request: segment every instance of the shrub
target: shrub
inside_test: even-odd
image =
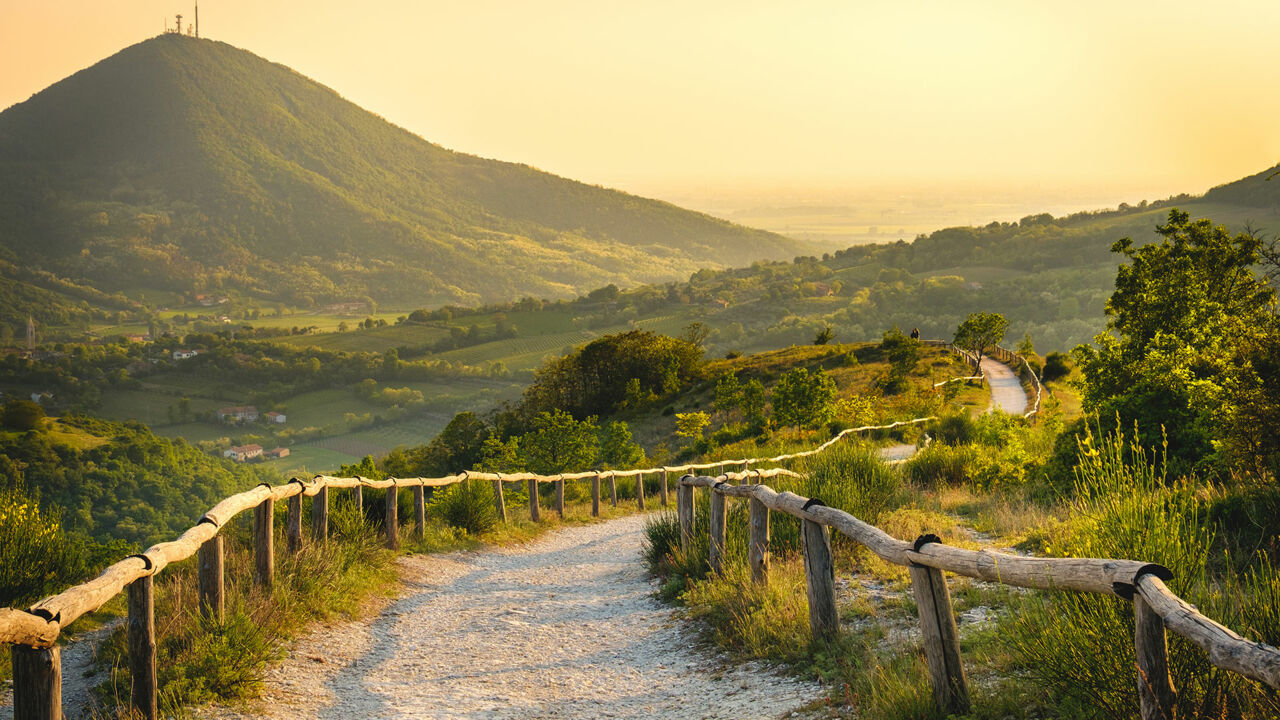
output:
[[[84,558],[78,544],[68,539],[61,529],[57,517],[41,512],[37,503],[15,489],[0,491],[0,606],[15,606],[22,602],[36,599],[75,579],[84,569]]]
[[[1070,374],[1071,368],[1071,360],[1069,355],[1055,351],[1050,353],[1046,356],[1041,376],[1042,381],[1047,382],[1053,381],[1065,377]]]
[[[975,434],[974,420],[965,412],[958,412],[945,415],[938,419],[934,425],[934,439],[938,442],[953,446],[968,444],[973,441]]]
[[[971,446],[948,447],[942,444],[934,444],[919,451],[901,466],[904,476],[915,485],[926,488],[935,488],[941,486],[957,487],[970,478],[970,469],[976,459],[977,451]]]
[[[466,481],[449,486],[442,492],[437,492],[431,503],[432,511],[450,525],[472,534],[478,534],[491,530],[496,524],[497,520],[492,487],[487,483],[466,480]]]

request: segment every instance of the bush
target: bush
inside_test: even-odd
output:
[[[70,539],[62,532],[57,517],[41,512],[37,503],[16,490],[0,490],[0,606],[13,606],[39,598],[76,579],[85,572],[85,559],[81,544]]]
[[[975,435],[975,425],[973,419],[965,412],[958,412],[945,415],[938,419],[934,425],[933,432],[935,441],[951,446],[964,445],[973,442]]]
[[[924,488],[936,488],[942,486],[956,487],[967,481],[971,477],[970,469],[974,465],[977,455],[976,449],[971,446],[949,447],[943,444],[934,444],[920,450],[901,466],[904,476],[916,486]]]
[[[488,484],[469,480],[449,486],[442,492],[438,492],[431,502],[432,511],[450,525],[472,534],[478,534],[489,531],[496,525],[497,520],[492,487]]]
[[[1070,356],[1064,353],[1055,351],[1050,353],[1046,356],[1044,366],[1041,372],[1041,379],[1045,382],[1050,382],[1065,377],[1070,374],[1072,366]]]
[[[1128,558],[1164,564],[1174,572],[1170,588],[1204,614],[1256,640],[1274,645],[1280,641],[1280,579],[1271,563],[1260,560],[1244,571],[1210,572],[1215,538],[1203,514],[1204,489],[1192,481],[1171,481],[1166,477],[1163,453],[1150,453],[1118,431],[1098,441],[1086,435],[1081,442],[1071,520],[1047,540],[1044,553],[1053,556]],[[1095,708],[1098,716],[1120,719],[1138,716],[1131,605],[1116,598],[1086,593],[1049,592],[1029,596],[1013,616],[1010,641],[1028,675],[1049,687],[1065,703]],[[1280,712],[1280,696],[1231,672],[1214,668],[1202,650],[1171,634],[1169,641],[1170,669],[1179,696],[1172,717],[1269,718]],[[1250,556],[1233,560],[1249,564]]]

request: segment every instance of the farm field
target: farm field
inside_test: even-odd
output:
[[[598,331],[576,330],[530,337],[521,337],[505,339],[450,351],[434,356],[439,359],[476,366],[482,366],[495,362],[503,362],[511,371],[530,370],[541,366],[548,355],[562,355],[565,350],[587,342],[614,329],[602,329]]]
[[[179,400],[178,395],[141,390],[109,389],[102,392],[101,404],[95,413],[105,418],[115,420],[137,420],[154,427],[170,424],[169,408],[175,406]],[[236,403],[232,401],[191,396],[191,410],[195,413],[211,412],[222,406]]]

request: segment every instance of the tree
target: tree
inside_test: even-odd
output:
[[[593,416],[579,422],[562,409],[539,413],[531,423],[532,430],[521,437],[520,445],[528,470],[542,474],[553,474],[587,469],[597,462],[600,447],[598,426]]]
[[[977,312],[971,314],[958,326],[953,339],[953,344],[972,353],[977,359],[979,363],[986,353],[987,348],[997,345],[1003,339],[1008,327],[1008,321],[1000,313]]]
[[[490,427],[471,411],[456,414],[441,432],[426,445],[413,448],[405,453],[405,462],[411,474],[429,477],[437,477],[455,473],[473,466],[479,459],[484,440],[490,433]]]
[[[645,454],[642,448],[633,441],[632,434],[626,422],[622,421],[614,421],[607,424],[603,430],[600,445],[600,460],[603,465],[617,469],[633,468],[642,466]]]
[[[480,457],[473,469],[484,472],[511,473],[521,471],[524,466],[520,456],[519,436],[514,436],[504,440],[495,432],[491,432],[482,445],[480,452]]]
[[[1093,338],[1096,346],[1079,345],[1073,353],[1083,375],[1083,408],[1106,422],[1136,423],[1143,443],[1151,446],[1166,441],[1175,473],[1210,459],[1220,448],[1259,467],[1275,464],[1279,450],[1274,431],[1277,414],[1274,385],[1280,375],[1276,348],[1280,341],[1274,309],[1275,291],[1250,270],[1260,257],[1261,239],[1250,232],[1233,235],[1206,219],[1191,221],[1187,213],[1171,209],[1166,224],[1156,228],[1163,240],[1136,249],[1128,237],[1116,242],[1111,249],[1129,260],[1117,270],[1115,289],[1107,303],[1108,331]]]
[[[766,401],[765,389],[760,379],[752,379],[743,386],[741,397],[741,408],[744,416],[749,424],[756,429],[763,429],[766,423],[765,409]]]
[[[726,373],[718,379],[715,387],[713,407],[717,411],[727,413],[739,407],[742,397],[742,388],[735,373]]]
[[[921,344],[918,339],[906,337],[896,325],[884,334],[880,347],[885,354],[890,366],[888,378],[884,383],[885,391],[896,392],[905,387],[907,375],[915,368],[922,356]]]
[[[1019,343],[1017,347],[1018,354],[1028,358],[1035,356],[1036,352],[1035,347],[1029,332],[1025,332],[1023,339]]]
[[[40,429],[43,425],[46,414],[43,408],[38,404],[29,400],[18,399],[14,398],[6,402],[0,415],[0,422],[5,427],[12,430],[24,431]]]
[[[830,420],[834,410],[833,405],[836,392],[836,385],[833,379],[820,369],[811,374],[804,368],[794,368],[783,375],[773,390],[773,413],[779,424],[800,427],[815,427]]]
[[[678,338],[698,348],[703,348],[706,341],[711,333],[710,327],[701,322],[693,322],[686,326]]]
[[[813,343],[815,345],[825,345],[835,338],[835,333],[830,325],[826,325],[815,336]]]
[[[705,412],[696,411],[676,414],[676,436],[687,438],[696,443],[703,438],[704,429],[710,424],[710,418]]]

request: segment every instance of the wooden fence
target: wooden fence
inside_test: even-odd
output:
[[[823,508],[788,493],[776,494],[761,485],[757,490],[731,489],[720,480],[796,475],[785,469],[751,469],[809,457],[823,452],[851,434],[916,425],[938,419],[929,416],[889,424],[846,429],[815,449],[765,458],[744,458],[658,468],[582,472],[552,475],[464,472],[441,478],[342,478],[320,475],[308,480],[296,478],[280,486],[261,485],[223,500],[174,541],[160,543],[107,567],[98,577],[42,600],[26,610],[0,608],[0,642],[12,644],[15,720],[43,720],[62,717],[60,649],[55,644],[61,630],[125,590],[128,594],[128,640],[133,706],[143,718],[157,718],[156,650],[154,624],[154,577],[168,565],[198,555],[198,583],[201,613],[221,619],[224,612],[224,547],[218,531],[244,510],[254,509],[254,579],[263,586],[272,584],[274,576],[275,502],[288,501],[285,534],[287,552],[296,553],[303,547],[302,498],[310,498],[312,542],[326,542],[328,535],[329,490],[350,490],[357,508],[362,508],[364,488],[385,489],[388,493],[384,526],[388,548],[399,549],[398,491],[405,488],[414,494],[414,534],[420,538],[425,530],[425,488],[442,487],[471,480],[492,481],[497,515],[507,520],[503,483],[528,483],[530,519],[540,521],[539,483],[554,484],[555,510],[563,517],[565,481],[590,480],[593,515],[599,516],[603,482],[607,484],[611,504],[617,505],[617,478],[634,478],[638,508],[645,509],[644,475],[658,475],[660,504],[667,507],[670,475],[717,469],[719,478],[685,476],[677,492],[689,492],[688,504],[678,505],[683,529],[692,526],[692,490],[694,485],[715,485],[714,497],[758,495],[764,507],[787,512],[809,522],[832,525],[894,562],[930,564],[916,559],[925,550],[897,541],[843,513]],[[1115,576],[1152,594],[1149,603],[1171,628],[1202,627],[1211,638],[1226,633],[1240,643],[1246,642],[1209,620],[1164,590],[1157,573],[1138,573],[1136,567],[1158,567],[1129,561],[1061,561],[1001,556],[1026,564],[1047,563],[1055,568],[1075,567],[1070,563],[1120,563],[1124,569]],[[1267,647],[1247,655],[1232,654],[1217,664],[1258,679],[1263,679],[1226,663],[1239,656],[1260,668],[1258,657],[1272,658],[1267,683],[1280,688],[1280,654]],[[938,566],[985,579],[994,573],[995,560],[969,559],[969,570]],[[1110,592],[1110,585],[1075,586],[1058,584],[1064,588]],[[806,530],[806,540],[816,547],[825,530]],[[1047,570],[1024,569],[1027,577],[1057,578]],[[825,595],[816,598],[810,590],[811,606],[826,610]],[[713,540],[713,554],[724,552]],[[1028,587],[1046,587],[1027,580]],[[720,538],[724,529],[721,509]]]
[[[814,638],[833,639],[839,630],[829,528],[833,528],[886,561],[908,568],[921,626],[923,645],[937,705],[946,713],[964,713],[970,706],[954,614],[943,570],[992,583],[1047,590],[1088,592],[1118,596],[1133,602],[1135,617],[1136,682],[1143,720],[1169,720],[1176,695],[1168,668],[1166,628],[1187,639],[1208,653],[1210,663],[1280,690],[1280,649],[1247,640],[1203,615],[1165,587],[1173,573],[1163,566],[1134,560],[1024,557],[987,550],[974,551],[946,546],[936,535],[923,535],[912,542],[902,541],[844,511],[824,506],[819,499],[777,492],[759,482],[767,477],[795,474],[784,470],[729,472],[716,477],[684,475],[677,485],[677,512],[684,551],[694,547],[694,488],[707,488],[710,507],[708,561],[714,573],[723,568],[726,543],[727,497],[749,499],[748,560],[754,582],[768,582],[769,512],[782,512],[800,520],[810,626]]]

